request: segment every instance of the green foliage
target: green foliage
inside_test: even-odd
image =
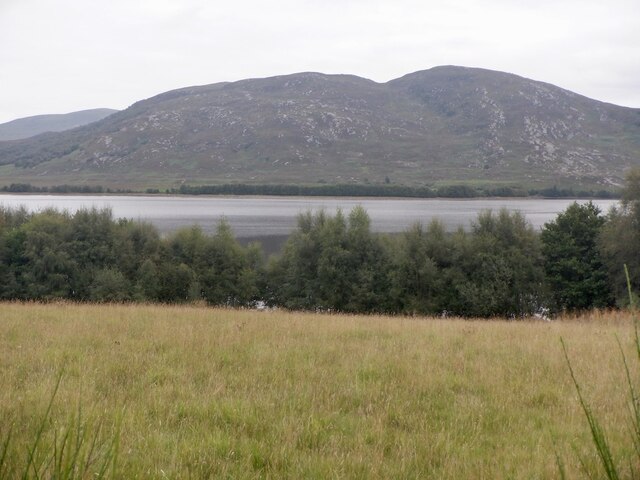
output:
[[[94,301],[103,302],[122,302],[130,299],[131,285],[130,287],[129,282],[121,271],[111,268],[105,268],[95,272],[93,281],[90,287],[90,299]]]
[[[340,211],[332,218],[322,211],[314,215],[309,212],[300,216],[298,227],[286,245],[282,257],[271,265],[271,282],[274,286],[274,303],[297,309],[325,309],[349,312],[377,312],[382,311],[429,314],[446,312],[466,316],[522,316],[534,313],[544,305],[544,274],[539,238],[520,214],[510,214],[505,210],[496,215],[486,212],[481,215],[471,234],[460,231],[453,235],[446,234],[441,224],[434,221],[426,231],[418,224],[396,240],[384,240],[370,232],[369,218],[360,207],[351,212],[348,222]]]
[[[392,289],[395,309],[409,313],[433,314],[442,313],[458,315],[487,317],[494,316],[519,317],[537,312],[544,305],[545,293],[543,266],[538,237],[522,215],[501,210],[497,215],[489,211],[481,213],[469,234],[460,229],[452,235],[447,235],[441,223],[433,221],[425,231],[421,225],[417,225],[404,234],[395,250]]]
[[[194,288],[197,280],[193,271],[189,266],[183,263],[175,264],[168,262],[163,262],[160,266],[158,273],[159,281],[158,300],[168,303],[179,303],[197,299],[196,288]]]
[[[78,266],[64,246],[59,240],[68,236],[69,219],[68,215],[54,211],[48,210],[32,218],[23,228],[24,233],[22,254],[28,267],[20,270],[27,298],[41,298],[45,299],[65,297],[71,293],[71,280]]]
[[[625,305],[628,301],[626,280],[620,269],[620,265],[627,265],[631,273],[630,280],[630,285],[633,291],[637,292],[640,286],[640,230],[640,168],[630,170],[627,176],[627,182],[623,191],[622,207],[612,209],[609,213],[600,238],[600,245],[604,261],[608,271],[610,284],[619,305]]]
[[[632,168],[627,174],[625,187],[622,193],[622,202],[625,208],[629,209],[637,217],[640,213],[640,168]]]
[[[117,227],[114,233],[114,243],[113,247],[117,253],[116,264],[118,269],[124,273],[129,279],[135,279],[136,274],[144,263],[148,260],[155,262],[159,261],[159,252],[161,248],[161,241],[158,233],[153,225],[146,223],[136,222],[128,220],[119,220]]]
[[[387,290],[387,256],[380,239],[370,231],[370,218],[361,207],[356,207],[346,219],[340,210],[332,217],[321,211],[314,214],[308,212],[299,216],[297,229],[286,244],[281,259],[271,265],[272,284],[276,302],[291,308],[306,309],[322,309],[352,312],[361,311],[378,311],[383,309],[385,291]]]
[[[393,247],[394,251],[393,267],[391,273],[392,294],[394,309],[408,313],[427,314],[433,314],[441,312],[449,307],[445,294],[447,290],[446,268],[451,265],[452,238],[445,233],[444,226],[439,221],[433,220],[425,230],[421,224],[417,224],[403,234]]]
[[[577,191],[571,188],[562,189],[552,188],[527,190],[521,186],[503,186],[456,184],[445,185],[438,187],[394,184],[386,177],[383,184],[328,184],[323,183],[315,185],[295,184],[254,184],[182,185],[178,188],[171,188],[165,193],[193,195],[271,195],[294,196],[349,196],[431,198],[437,197],[454,198],[497,197],[526,197],[530,195],[535,195],[551,198],[619,198],[619,193],[602,190],[598,191],[590,190],[581,190]],[[152,194],[157,194],[161,193],[159,189],[148,188],[145,193]]]
[[[280,255],[266,265],[259,245],[240,246],[226,220],[221,221],[214,235],[206,235],[199,226],[183,229],[163,239],[152,225],[125,220],[114,220],[109,210],[82,210],[72,215],[51,210],[34,214],[0,209],[0,298],[47,300],[57,298],[100,302],[153,301],[175,303],[203,300],[212,305],[245,306],[258,301],[293,309],[351,312],[378,312],[520,318],[553,307],[560,311],[611,305],[610,289],[619,295],[624,286],[615,275],[606,276],[606,267],[624,258],[632,265],[639,263],[640,230],[634,216],[640,209],[633,193],[640,190],[630,185],[622,207],[603,218],[594,205],[572,205],[538,235],[520,213],[486,211],[479,215],[468,233],[462,229],[448,234],[438,221],[426,227],[417,224],[399,236],[385,236],[372,233],[370,219],[363,207],[355,207],[347,216],[339,210],[333,216],[323,211],[303,213]]]
[[[151,259],[147,259],[142,264],[138,270],[136,277],[134,299],[142,301],[147,300],[154,301],[159,300],[160,288],[160,280],[157,266]]]
[[[37,186],[26,183],[13,183],[9,185],[5,185],[0,188],[0,191],[12,193],[53,193],[57,194],[74,193],[84,194],[107,193],[132,193],[132,191],[128,189],[119,189],[113,190],[109,188],[105,188],[100,185],[70,185],[66,184],[62,185],[44,186]]]
[[[191,185],[183,184],[178,188],[168,188],[164,190],[157,188],[145,188],[141,190],[105,188],[101,185],[69,185],[37,186],[26,183],[14,183],[0,187],[0,192],[17,193],[91,194],[100,193],[145,193],[149,195],[163,194],[182,195],[256,195],[301,196],[351,196],[429,198],[439,197],[458,198],[487,197],[517,197],[538,196],[546,198],[620,198],[619,191],[599,190],[576,190],[572,188],[559,189],[555,186],[548,188],[526,189],[520,185],[506,186],[502,185],[494,186],[490,184],[478,186],[463,184],[444,185],[436,188],[429,186],[393,185],[387,176],[382,184],[371,184],[365,179],[365,183],[347,184],[328,184],[321,180],[316,185],[298,184],[248,184],[242,183],[207,185]]]
[[[606,221],[597,206],[590,202],[583,205],[573,203],[553,221],[546,224],[541,234],[547,279],[551,290],[554,310],[583,310],[593,308],[604,308],[612,305],[612,294],[609,287],[606,270],[599,250],[598,240]]]
[[[77,265],[77,270],[71,281],[71,298],[82,300],[91,298],[90,287],[94,279],[95,272],[114,265],[117,257],[117,252],[115,248],[115,239],[116,225],[113,221],[112,214],[109,209],[100,210],[93,209],[77,211],[70,220],[69,235],[63,238],[66,250]]]
[[[263,256],[258,247],[244,248],[238,244],[227,224],[221,224],[215,237],[208,237],[197,227],[180,231],[168,239],[161,239],[152,225],[124,220],[114,221],[109,210],[81,210],[73,215],[50,210],[31,215],[25,211],[0,209],[0,299],[38,299],[43,300],[62,298],[103,302],[144,301],[180,302],[204,298],[211,304],[244,305],[258,296],[257,281],[263,281],[262,266]]]
[[[256,275],[251,267],[247,250],[238,244],[228,223],[224,220],[219,223],[215,236],[207,241],[199,258],[203,296],[209,304],[223,304],[233,306],[244,305],[257,296],[257,290],[255,286]],[[260,269],[259,264],[254,263],[253,268]]]
[[[245,305],[258,297],[257,283],[261,276],[263,254],[256,245],[246,248],[242,247],[234,237],[228,222],[223,220],[219,223],[215,236],[206,236],[198,226],[178,231],[169,240],[162,253],[163,263],[160,274],[159,298],[164,301],[171,299],[178,301],[204,299],[210,304],[236,306]],[[144,288],[156,290],[149,273],[145,273]],[[144,268],[148,272],[152,266],[148,265]]]
[[[463,301],[465,315],[476,316],[496,316],[519,317],[535,313],[545,305],[545,291],[543,261],[539,237],[519,212],[509,213],[505,208],[494,215],[490,210],[480,214],[472,229],[472,235],[462,239],[460,265],[466,279],[456,287]]]

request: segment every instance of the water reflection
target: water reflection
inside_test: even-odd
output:
[[[297,215],[307,210],[325,209],[328,213],[334,213],[339,207],[347,214],[355,205],[362,205],[370,215],[373,230],[379,232],[401,232],[417,221],[427,224],[434,218],[440,219],[448,230],[454,230],[460,225],[467,228],[481,210],[488,209],[497,210],[504,207],[511,211],[520,210],[537,229],[550,220],[574,201],[565,199],[472,199],[468,200],[438,199],[341,198],[329,197],[235,197],[126,196],[0,195],[0,205],[17,207],[23,205],[32,212],[52,207],[73,212],[81,208],[111,208],[115,217],[122,217],[151,222],[164,234],[183,227],[198,224],[208,233],[214,232],[221,218],[226,218],[236,235],[241,239],[259,239],[263,241],[267,237],[280,244],[287,235],[295,228]],[[593,202],[606,212],[617,201],[611,200],[597,200]]]

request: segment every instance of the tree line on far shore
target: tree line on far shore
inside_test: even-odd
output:
[[[244,247],[237,242],[228,224],[222,220],[214,235],[205,235],[199,227],[184,229],[164,238],[149,224],[113,218],[109,210],[82,210],[72,214],[51,209],[32,214],[23,209],[0,209],[0,300],[43,300],[62,299],[103,302],[158,302],[171,303],[204,301],[211,305],[250,306],[259,303],[293,309],[362,313],[445,314],[473,317],[520,317],[549,311],[556,312],[623,306],[628,300],[623,264],[629,266],[632,287],[637,291],[640,281],[640,169],[629,174],[620,207],[605,214],[591,203],[571,205],[537,233],[520,213],[486,211],[478,215],[470,230],[448,233],[437,220],[425,226],[417,224],[398,236],[372,234],[368,213],[360,206],[347,213],[307,212],[299,216],[298,225],[279,254],[267,259],[257,243]]]
[[[390,184],[328,184],[306,185],[284,184],[230,184],[208,185],[190,185],[184,184],[177,188],[148,188],[143,192],[130,189],[114,189],[97,185],[69,185],[37,186],[26,183],[14,183],[0,187],[0,192],[15,193],[90,194],[124,194],[143,193],[149,195],[163,194],[172,195],[253,195],[276,196],[348,196],[426,198],[469,198],[492,197],[519,197],[536,196],[546,198],[599,198],[604,199],[619,198],[619,192],[607,190],[576,190],[572,188],[559,188],[555,186],[547,188],[527,189],[515,186],[488,186],[474,187],[467,185],[449,185],[437,187],[427,186],[410,186]]]

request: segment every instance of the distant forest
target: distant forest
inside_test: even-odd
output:
[[[473,187],[466,185],[452,185],[437,187],[416,187],[390,184],[378,185],[354,184],[320,184],[316,185],[266,184],[228,184],[197,186],[183,185],[178,188],[159,189],[155,188],[148,188],[144,192],[127,189],[112,189],[97,185],[74,185],[34,186],[30,184],[14,183],[0,188],[0,192],[17,193],[45,193],[64,194],[68,193],[91,194],[114,193],[132,193],[186,195],[232,195],[329,196],[382,197],[432,198],[518,197],[537,196],[548,198],[596,198],[607,199],[620,197],[620,192],[605,190],[576,190],[572,188],[560,188],[556,186],[540,189],[527,189],[513,186],[491,187]]]
[[[101,302],[154,302],[175,303],[201,301],[214,305],[249,307],[263,304],[291,309],[363,313],[385,313],[518,318],[534,314],[624,306],[629,300],[623,266],[628,266],[632,288],[637,292],[640,279],[640,169],[629,173],[620,208],[604,213],[591,203],[573,204],[537,233],[521,214],[505,211],[480,213],[469,232],[446,233],[441,223],[417,224],[400,235],[372,234],[367,213],[361,206],[345,213],[309,212],[299,215],[297,227],[278,255],[266,259],[259,245],[240,246],[227,223],[221,221],[215,234],[206,236],[198,226],[184,229],[164,238],[149,224],[113,218],[110,210],[83,210],[73,214],[52,210],[32,214],[23,209],[0,209],[0,298],[6,300],[64,300]]]

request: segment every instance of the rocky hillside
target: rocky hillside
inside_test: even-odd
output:
[[[102,119],[118,110],[102,108],[78,111],[65,114],[59,114],[41,115],[22,118],[0,124],[0,141],[12,140],[28,138],[46,132],[59,132],[71,129],[91,123]]]
[[[450,183],[580,186],[594,188],[620,185],[627,167],[640,164],[640,111],[595,101],[551,85],[500,72],[460,67],[436,67],[381,84],[354,76],[305,73],[187,88],[171,91],[137,103],[98,122],[63,133],[41,135],[27,140],[0,143],[0,184],[20,180],[38,184],[71,183],[100,183],[106,186],[148,187],[224,183],[384,183],[419,185]]]

